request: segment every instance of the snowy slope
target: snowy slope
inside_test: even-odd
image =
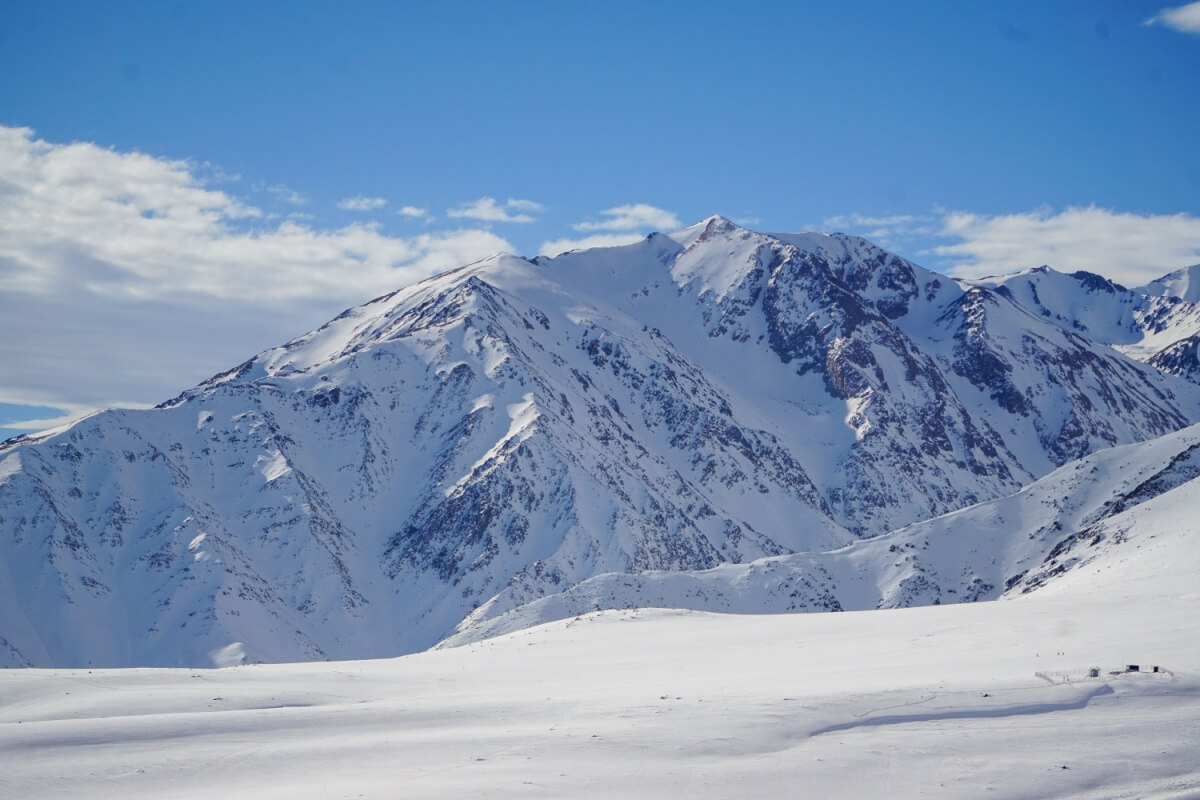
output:
[[[1171,374],[1194,380],[1196,367],[1194,358],[1185,365],[1180,362],[1179,345],[1200,335],[1200,305],[1197,301],[1197,285],[1188,286],[1189,269],[1178,271],[1148,285],[1131,290],[1095,274],[1081,271],[1070,274],[1059,273],[1047,267],[1039,267],[1012,275],[978,282],[1004,293],[1030,311],[1096,343],[1108,345]]]
[[[383,661],[247,666],[213,670],[0,670],[0,795],[8,797],[237,798],[414,797],[784,797],[847,797],[1043,798],[1184,800],[1200,793],[1195,744],[1200,733],[1200,595],[1195,584],[1198,539],[1164,538],[1171,523],[1189,522],[1195,505],[1175,504],[1175,510],[1134,535],[1151,543],[1123,563],[1077,569],[1046,589],[1006,601],[838,614],[744,616],[673,611],[602,612],[479,643]],[[1170,672],[1111,675],[1131,663]]]
[[[1189,267],[1172,272],[1141,287],[1137,287],[1134,291],[1153,296],[1173,296],[1192,303],[1200,302],[1200,264]]]
[[[1030,592],[1084,566],[1107,569],[1159,538],[1154,546],[1172,548],[1187,562],[1200,544],[1200,524],[1190,516],[1200,503],[1200,424],[1148,442],[1109,449],[1067,465],[1009,497],[984,503],[832,551],[769,558],[745,564],[726,564],[707,571],[599,575],[561,593],[518,606],[511,592],[501,593],[468,617],[442,646],[452,646],[602,609],[677,608],[735,613],[769,613],[860,610],[971,602]]]
[[[634,244],[532,261],[502,255],[447,273],[349,310],[316,331],[262,354],[150,411],[106,411],[59,431],[12,440],[0,448],[0,664],[204,665],[236,651],[255,661],[385,656],[427,648],[498,594],[512,608],[603,574],[693,571],[791,553],[819,552],[1015,491],[1058,465],[1108,446],[1161,436],[1200,418],[1200,388],[1068,331],[987,286],[960,286],[853,236],[760,234],[718,218]]]

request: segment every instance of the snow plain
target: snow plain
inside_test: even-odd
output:
[[[0,797],[344,798],[369,797],[697,797],[1200,798],[1200,588],[1194,583],[1196,547],[1186,504],[1147,517],[1146,541],[1121,561],[1083,566],[1029,595],[999,601],[890,610],[799,615],[730,615],[664,610],[607,611],[560,621],[489,640],[387,660],[242,666],[220,669],[0,670]],[[1171,673],[1109,675],[1129,663],[1161,666]],[[1091,666],[1102,667],[1101,678],[1085,678]]]

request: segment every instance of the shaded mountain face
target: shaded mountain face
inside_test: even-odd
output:
[[[199,665],[230,642],[242,642],[248,659],[272,661],[395,655],[429,647],[502,591],[514,604],[557,593],[600,573],[699,570],[771,556],[827,549],[1010,493],[1067,461],[1109,446],[1159,436],[1200,418],[1200,386],[1161,372],[1031,311],[1001,287],[958,284],[849,235],[761,235],[717,217],[671,235],[655,234],[637,244],[530,261],[503,255],[455,270],[349,310],[321,328],[215,377],[152,411],[104,411],[59,431],[9,440],[0,451],[0,656],[8,664]]]
[[[1200,383],[1200,358],[1198,358],[1198,344],[1200,344],[1200,334],[1189,336],[1163,348],[1155,353],[1147,359],[1147,363],[1165,373],[1178,376],[1195,383]]]

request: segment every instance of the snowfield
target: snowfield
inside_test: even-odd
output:
[[[200,797],[297,798],[531,796],[749,797],[1188,798],[1200,797],[1200,588],[1195,584],[1196,536],[1166,536],[1186,523],[1186,505],[1148,520],[1147,542],[1122,561],[1089,564],[1026,596],[992,602],[876,611],[796,615],[729,615],[672,610],[608,611],[560,621],[490,640],[388,660],[243,666],[222,669],[0,670],[0,797]],[[1111,675],[1133,662],[1144,672]],[[1091,666],[1102,667],[1100,678],[1085,677]],[[1145,673],[1155,664],[1170,672]]]

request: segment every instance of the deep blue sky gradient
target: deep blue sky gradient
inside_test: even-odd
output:
[[[989,214],[1091,204],[1138,212],[1200,212],[1200,38],[1140,24],[1162,5],[1133,2],[742,3],[386,2],[322,3],[214,2],[80,3],[5,1],[0,18],[0,123],[31,126],[47,141],[91,140],[114,148],[209,162],[252,183],[284,183],[313,199],[310,211],[332,226],[351,218],[332,206],[341,197],[364,193],[438,210],[485,195],[528,198],[547,204],[546,225],[503,232],[528,253],[550,232],[617,204],[642,201],[670,209],[687,223],[712,213],[759,218],[761,229],[806,229],[833,215],[927,213],[934,205]],[[381,221],[398,232],[415,224],[392,215]]]

